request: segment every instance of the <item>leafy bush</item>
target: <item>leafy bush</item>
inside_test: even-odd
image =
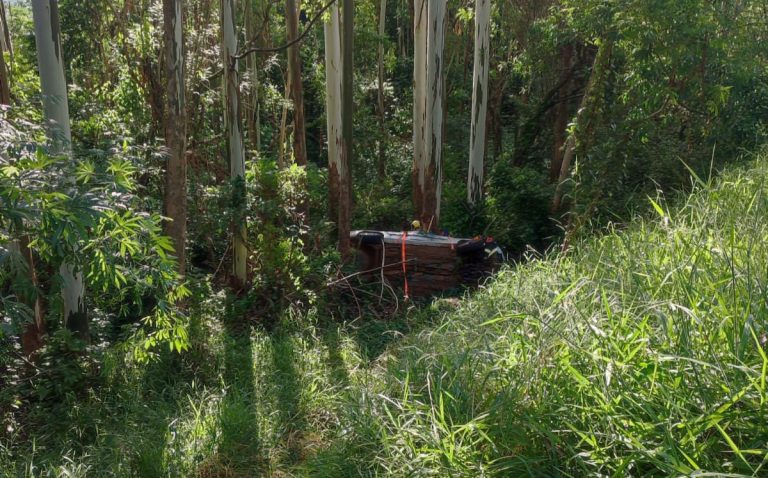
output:
[[[187,290],[179,281],[170,241],[162,233],[162,220],[159,215],[142,212],[142,200],[135,194],[137,170],[128,157],[128,146],[116,147],[101,155],[75,159],[69,156],[51,156],[34,142],[33,134],[23,134],[10,122],[0,116],[0,289],[4,304],[1,337],[18,334],[31,319],[30,300],[38,296],[43,298],[51,347],[56,347],[61,314],[60,285],[56,272],[61,264],[69,264],[84,273],[87,305],[101,321],[118,321],[127,316],[134,317],[131,332],[136,357],[146,357],[153,347],[162,343],[181,351],[186,345],[185,319],[176,311],[176,304],[187,295]],[[30,280],[31,274],[18,246],[23,239],[27,243],[37,262],[38,284]],[[96,320],[94,343],[107,338]],[[153,305],[136,314],[135,305],[150,298]],[[23,125],[34,134],[36,129]]]

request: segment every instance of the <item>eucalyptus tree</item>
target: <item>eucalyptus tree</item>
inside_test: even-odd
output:
[[[4,2],[0,0],[0,105],[10,105],[10,84],[11,78],[10,69],[5,59],[5,51],[12,55],[12,48],[10,38],[10,34],[6,18],[5,11]]]
[[[10,105],[10,71],[7,64],[5,60],[3,48],[0,48],[0,105]]]
[[[234,212],[232,222],[233,243],[232,248],[233,281],[238,288],[244,286],[247,280],[247,229],[243,207],[246,198],[245,175],[245,158],[243,144],[243,135],[241,127],[241,115],[239,97],[239,83],[237,41],[237,34],[235,26],[236,12],[236,0],[221,0],[220,8],[221,22],[221,49],[224,72],[223,89],[224,111],[224,121],[227,143],[227,153],[230,169],[230,175],[233,191],[232,205]]]
[[[71,155],[71,135],[66,82],[64,72],[64,62],[62,51],[57,0],[32,0],[32,8],[44,115],[46,122],[46,130],[50,143],[50,152],[54,155]],[[85,290],[82,269],[76,265],[63,263],[58,271],[62,282],[63,316],[65,326],[81,338],[88,339],[88,319],[85,304]]]
[[[260,115],[261,117],[259,87],[259,77],[257,56],[252,54],[245,57],[246,63],[246,70],[248,78],[248,100],[245,106],[246,124],[250,146],[257,151],[261,151]],[[246,34],[246,39],[251,44],[255,44],[258,40],[258,34],[254,9],[254,2],[249,0],[243,3]],[[267,28],[269,22],[265,22],[263,29]]]
[[[295,162],[299,165],[307,165],[307,159],[305,124],[303,89],[301,73],[300,42],[296,42],[287,48],[288,62],[288,86],[289,96],[293,105],[293,150]],[[296,0],[286,0],[286,8],[285,13],[286,17],[288,40],[289,44],[298,39],[298,23],[299,11],[296,4]]]
[[[341,183],[347,173],[344,168],[346,163],[342,160],[343,147],[342,128],[342,113],[341,108],[342,100],[340,22],[339,4],[335,3],[328,9],[329,18],[324,25],[325,56],[326,92],[326,110],[329,176],[328,180],[330,220],[337,224],[338,233],[341,234],[342,225],[339,216],[339,210]]]
[[[427,63],[427,76],[425,140],[425,159],[422,189],[423,196],[422,201],[421,220],[424,225],[431,229],[436,229],[439,224],[442,193],[442,174],[444,98],[444,84],[445,64],[443,52],[444,47],[445,31],[446,0],[428,0]]]
[[[417,217],[421,217],[424,189],[424,181],[426,161],[426,143],[427,139],[426,122],[427,111],[426,107],[427,75],[427,21],[428,17],[427,0],[414,0],[413,27],[414,41],[413,66],[414,64],[413,98],[413,204]]]
[[[0,1],[0,27],[2,28],[0,42],[2,42],[4,47],[9,53],[13,58],[13,45],[11,39],[11,35],[8,23],[4,1]]]
[[[344,0],[343,5],[342,82],[342,154],[341,159],[342,165],[341,170],[344,174],[340,176],[339,207],[339,240],[338,247],[343,258],[347,259],[349,255],[350,245],[349,233],[351,218],[352,182],[351,173],[351,165],[353,161],[353,124],[354,102],[353,75],[354,4],[353,0]]]
[[[166,182],[164,194],[165,215],[171,220],[165,224],[165,232],[173,241],[176,254],[179,273],[183,276],[185,272],[185,250],[187,213],[186,202],[186,119],[184,65],[184,50],[182,0],[163,0],[163,17],[166,67],[166,96],[167,106],[165,130],[166,146],[168,151],[166,169]]]
[[[384,77],[384,65],[385,45],[384,41],[386,33],[385,29],[386,23],[386,14],[387,0],[380,0],[380,6],[378,22],[378,33],[377,64],[377,84],[378,88],[377,95],[377,110],[379,125],[379,141],[377,171],[379,179],[383,179],[385,175],[386,147],[385,106]]]
[[[490,36],[490,0],[475,0],[475,32],[472,101],[470,136],[470,150],[467,186],[467,199],[470,204],[474,204],[482,200],[483,190],[484,163],[486,136],[486,125],[488,101],[489,48]]]

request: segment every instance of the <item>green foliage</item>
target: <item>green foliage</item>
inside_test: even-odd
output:
[[[542,247],[557,231],[548,219],[548,210],[553,192],[553,188],[548,182],[546,173],[531,167],[513,168],[503,161],[496,164],[488,188],[487,206],[489,221],[488,229],[493,232],[494,238],[514,251],[522,251],[527,246]]]
[[[14,285],[20,277],[28,276],[18,250],[10,245],[24,236],[32,238],[30,246],[40,261],[55,270],[63,263],[72,264],[84,273],[88,290],[96,293],[89,299],[95,307],[121,318],[127,315],[131,304],[149,295],[157,299],[157,306],[141,315],[151,327],[139,333],[144,337],[140,355],[146,355],[144,350],[160,343],[169,343],[177,350],[185,348],[184,321],[173,305],[187,295],[187,289],[179,283],[170,242],[162,235],[160,215],[141,212],[140,202],[134,194],[136,169],[122,154],[129,148],[115,148],[101,159],[77,162],[67,157],[52,157],[25,139],[12,123],[0,118],[3,133],[0,157],[0,243],[4,267],[0,268],[0,286],[16,289],[13,298],[5,297],[4,302],[25,303],[18,297],[44,295],[49,305],[50,327],[57,327],[53,317],[59,316],[58,281],[54,275],[46,271],[45,280],[40,289],[27,294]],[[17,332],[31,317],[27,305],[6,307],[6,311],[25,311],[20,315],[4,315],[3,322]],[[27,289],[33,285],[27,281]]]
[[[529,264],[503,272],[488,288],[443,317],[443,325],[406,339],[381,371],[381,380],[363,394],[365,413],[351,412],[357,434],[344,440],[352,445],[372,440],[375,469],[387,475],[500,476],[605,475],[615,476],[688,475],[703,473],[761,476],[766,464],[766,366],[767,309],[762,297],[768,253],[765,243],[768,172],[763,159],[756,168],[726,174],[717,187],[703,184],[681,208],[650,200],[659,217],[651,221],[639,220],[628,230],[579,243],[568,256],[532,257]]]

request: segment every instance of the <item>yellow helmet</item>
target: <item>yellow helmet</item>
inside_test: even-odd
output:
[[[419,220],[413,220],[411,224],[414,229],[419,229],[421,228],[421,224]]]

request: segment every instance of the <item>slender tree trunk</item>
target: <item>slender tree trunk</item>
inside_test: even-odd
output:
[[[414,0],[414,65],[413,114],[413,150],[414,154],[412,180],[413,192],[413,205],[417,218],[422,216],[426,160],[426,150],[427,134],[426,127],[427,103],[426,99],[427,91],[427,23],[428,17],[427,0]]]
[[[288,104],[290,99],[291,81],[290,75],[286,71],[285,80],[285,95],[281,112],[280,123],[278,138],[278,165],[281,170],[287,166],[286,154],[287,121],[288,117]]]
[[[426,134],[426,140],[423,205],[421,215],[421,223],[431,230],[438,230],[439,226],[441,197],[442,193],[442,141],[444,106],[443,98],[444,94],[444,43],[446,0],[428,0],[429,10],[427,40],[427,75]]]
[[[342,161],[342,116],[341,107],[342,100],[341,67],[340,20],[338,4],[334,3],[329,10],[329,19],[324,26],[325,51],[326,89],[326,108],[328,147],[329,183],[329,220],[338,225],[339,221],[339,192],[342,188],[340,183],[342,178],[346,176],[346,172],[342,169],[344,165]]]
[[[397,26],[398,42],[397,51],[401,57],[407,57],[406,34],[406,27],[403,25],[401,13],[398,13],[396,19],[397,17]],[[397,12],[397,5],[396,10]]]
[[[248,73],[249,99],[247,103],[246,112],[248,136],[251,146],[257,151],[261,150],[260,126],[259,122],[260,110],[258,62],[258,55],[254,54],[246,55],[246,69]],[[246,27],[246,37],[248,42],[252,45],[256,44],[257,40],[256,22],[254,16],[253,6],[251,0],[244,1],[244,12]]]
[[[293,134],[293,141],[294,157],[297,164],[303,166],[307,164],[306,140],[303,89],[301,71],[300,42],[288,48],[288,74],[291,78],[290,85],[290,97],[294,107],[293,116],[294,129]],[[298,36],[298,21],[299,11],[297,7],[296,0],[286,0],[286,16],[288,39],[289,42],[295,40]]]
[[[64,65],[60,40],[59,18],[57,0],[33,0],[32,5],[44,114],[47,124],[46,131],[50,141],[51,154],[71,154],[71,136]],[[62,264],[59,271],[62,281],[63,313],[65,326],[83,340],[88,340],[88,319],[85,306],[85,290],[82,272],[74,265]]]
[[[558,182],[550,210],[551,214],[557,214],[561,208],[565,184],[569,173],[570,165],[575,155],[576,150],[580,143],[587,143],[594,125],[594,117],[596,110],[600,108],[600,98],[609,69],[613,46],[613,42],[607,38],[599,46],[581,104],[574,120],[574,130],[567,138],[564,148],[565,149],[561,166],[559,173]]]
[[[165,223],[165,232],[173,241],[178,263],[178,271],[183,276],[185,272],[186,209],[186,118],[184,68],[184,44],[183,33],[182,0],[163,0],[164,27],[167,82],[166,94],[167,108],[165,133],[168,158],[166,169],[166,183],[164,199],[165,213],[171,220]]]
[[[0,0],[0,104],[10,105],[10,99],[11,75],[9,66],[5,59],[4,52],[7,51],[11,54],[12,50],[7,22],[5,17],[4,0]]]
[[[0,47],[0,105],[10,105],[10,71],[5,60],[4,52],[4,48]],[[3,0],[0,0],[1,4]]]
[[[354,0],[344,0],[343,6],[342,83],[342,151],[340,172],[339,211],[339,220],[337,225],[339,236],[339,250],[343,259],[348,260],[350,252],[350,228],[352,193],[351,166],[354,160],[353,137],[354,91],[353,78]]]
[[[550,182],[554,183],[558,181],[560,170],[562,165],[568,122],[568,103],[567,98],[569,94],[570,86],[568,79],[571,74],[571,62],[573,49],[572,45],[568,44],[561,47],[561,67],[562,69],[561,86],[558,92],[558,103],[555,114],[554,129],[553,134],[554,138],[554,142],[550,167]]]
[[[385,175],[386,147],[387,140],[386,135],[385,121],[384,68],[384,41],[386,33],[385,29],[386,11],[387,0],[380,0],[379,24],[378,27],[379,40],[377,52],[378,74],[378,96],[377,109],[379,125],[379,141],[377,171],[379,179],[384,179]]]
[[[34,290],[33,295],[25,295],[19,298],[32,309],[33,315],[33,321],[25,325],[22,335],[22,349],[25,355],[31,357],[42,345],[42,338],[46,331],[43,312],[42,299],[38,292],[38,281],[36,273],[34,255],[32,250],[29,246],[30,240],[29,236],[25,234],[17,241],[19,251],[23,258],[27,267],[27,275],[31,285]]]
[[[484,160],[485,150],[488,94],[489,52],[490,28],[490,0],[476,0],[475,9],[475,40],[474,55],[472,107],[470,137],[470,152],[467,191],[469,204],[476,204],[482,200],[483,193]]]
[[[161,77],[161,71],[154,54],[146,53],[143,57],[139,59],[142,89],[144,90],[145,99],[148,104],[151,116],[151,120],[148,133],[151,140],[154,140],[162,134],[162,129],[164,122],[164,93],[165,89]]]
[[[2,38],[0,38],[0,42],[2,42],[6,51],[8,51],[12,60],[14,54],[10,31],[6,14],[4,0],[0,0],[0,26],[2,29]]]
[[[230,166],[230,174],[233,190],[232,206],[235,212],[232,226],[233,234],[233,283],[238,288],[242,288],[247,282],[247,228],[244,215],[244,209],[246,198],[245,175],[245,160],[243,144],[243,135],[241,127],[241,114],[239,100],[239,85],[238,62],[235,56],[237,52],[237,37],[235,28],[236,8],[236,0],[221,0],[221,14],[222,50],[224,70],[224,119],[228,148],[227,152]]]

